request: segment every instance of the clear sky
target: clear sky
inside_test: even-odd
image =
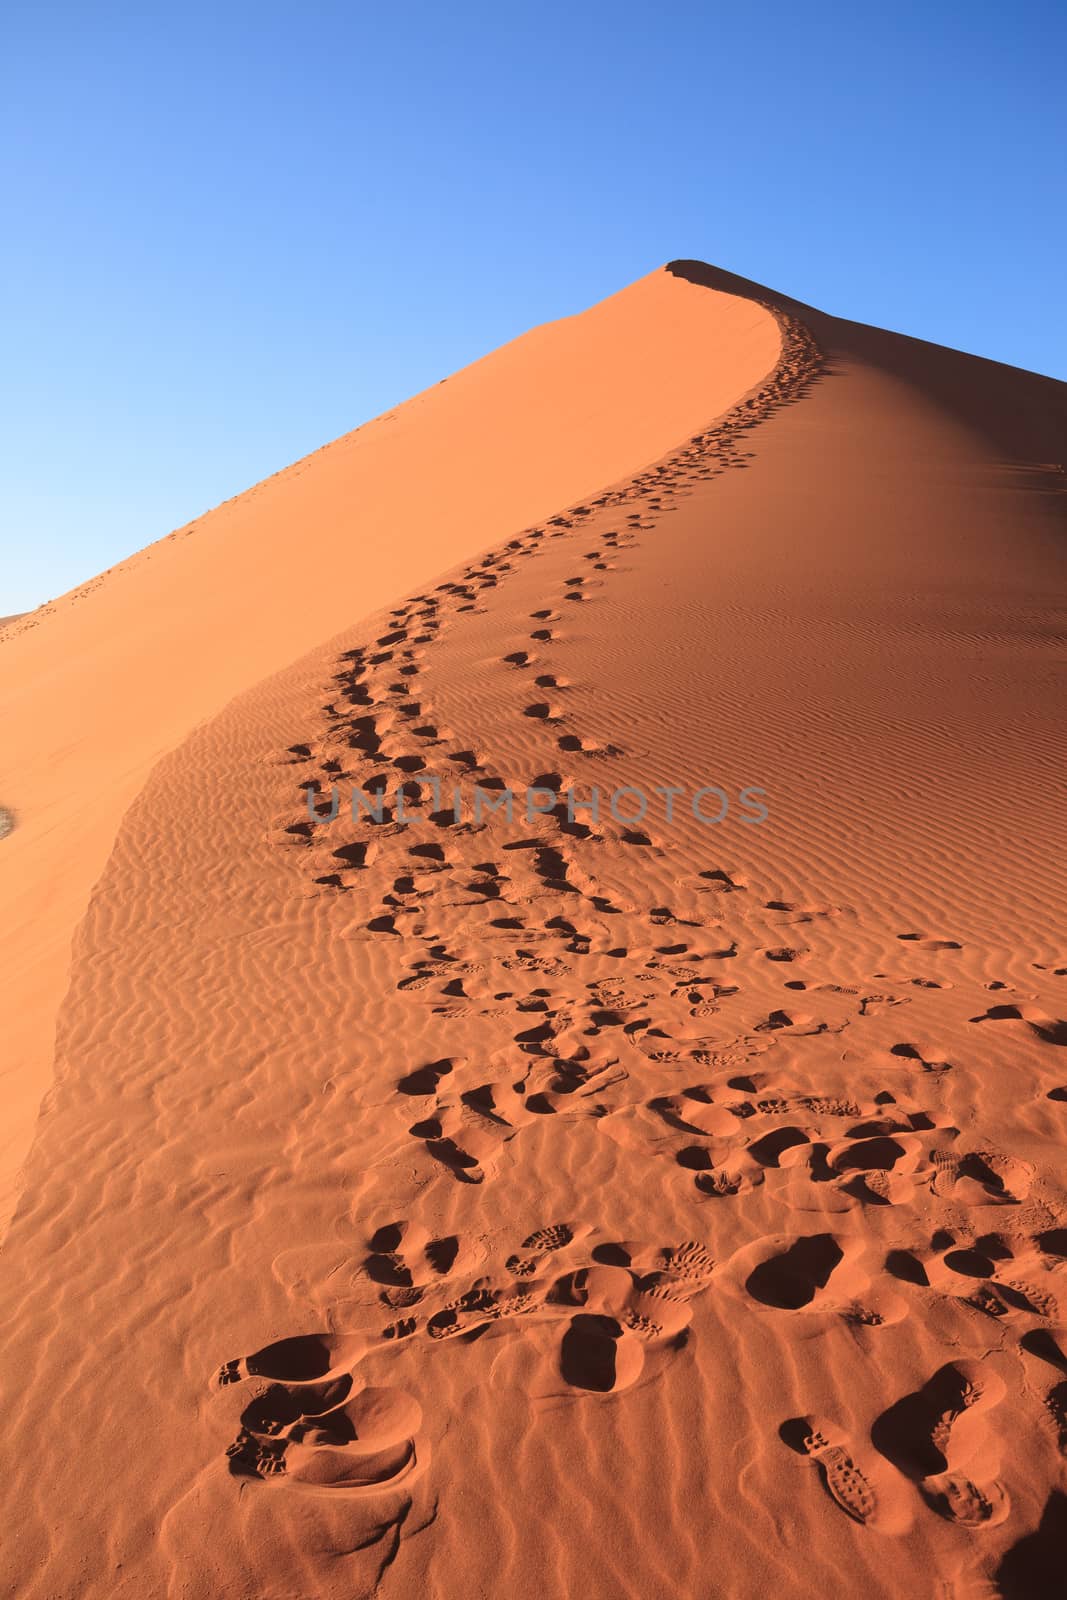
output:
[[[731,4],[574,0],[378,3],[98,3],[9,0],[0,27],[0,189],[7,234],[0,260],[0,458],[4,463],[0,616],[46,600],[535,324],[577,311],[675,256],[697,256],[831,311],[1067,378],[1063,301],[1067,236],[1067,11],[1056,3]]]

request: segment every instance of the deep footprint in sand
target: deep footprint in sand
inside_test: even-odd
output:
[[[922,1497],[936,1512],[947,1520],[965,1528],[972,1529],[993,1526],[1005,1520],[1010,1509],[1010,1502],[1002,1485],[995,1480],[981,1488],[962,1474],[949,1473],[926,1480],[921,1486]]]
[[[611,1393],[629,1387],[639,1376],[644,1364],[644,1352],[640,1341],[614,1318],[606,1315],[585,1313],[573,1317],[563,1338],[560,1354],[560,1372],[571,1387],[598,1393]]]
[[[840,1246],[830,1233],[802,1237],[758,1264],[746,1278],[745,1287],[750,1296],[765,1305],[781,1309],[795,1310],[819,1304],[821,1292],[826,1289],[832,1275],[845,1257]]]
[[[930,1150],[930,1162],[934,1169],[932,1191],[938,1197],[969,1205],[1017,1205],[1028,1197],[1035,1175],[1033,1165],[995,1151],[983,1150],[960,1153],[940,1148]]]
[[[877,1417],[870,1434],[877,1449],[903,1473],[922,1485],[939,1484],[947,1474],[955,1477],[986,1442],[981,1418],[1001,1401],[1006,1391],[1005,1382],[994,1369],[977,1361],[961,1360],[943,1365],[920,1390],[904,1397]]]
[[[1002,1021],[1023,1024],[1028,1033],[1044,1043],[1059,1047],[1067,1047],[1067,1021],[1050,1015],[1031,1006],[1020,1007],[1007,1004],[993,1007],[986,1012],[970,1019],[972,1023],[983,1023],[991,1021]]]
[[[251,1379],[273,1380],[290,1385],[321,1384],[329,1379],[344,1376],[366,1351],[366,1341],[357,1335],[340,1336],[324,1333],[317,1335],[305,1335],[282,1339],[262,1348],[251,1355],[225,1363],[217,1375],[217,1384],[222,1387]]]
[[[422,1409],[414,1398],[397,1388],[367,1387],[331,1409],[305,1410],[307,1396],[300,1393],[270,1393],[246,1409],[238,1437],[227,1451],[231,1474],[277,1484],[282,1481],[315,1490],[341,1491],[362,1496],[385,1493],[411,1480],[426,1463],[429,1454],[421,1435]]]
[[[362,1264],[362,1269],[371,1280],[381,1286],[380,1297],[385,1304],[402,1306],[416,1303],[426,1286],[472,1266],[479,1255],[477,1248],[464,1245],[459,1237],[452,1235],[433,1238],[425,1228],[401,1219],[378,1228],[368,1241],[369,1251]]]

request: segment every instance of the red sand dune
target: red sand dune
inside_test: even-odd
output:
[[[5,1577],[13,1593],[37,1597],[597,1596],[1013,1596],[1054,1594],[1063,1558],[1067,1433],[1067,974],[1063,783],[1065,387],[1040,377],[836,319],[697,263],[675,263],[579,317],[535,331],[4,632],[3,787],[17,826],[4,842],[10,1172],[22,1165],[7,1246]],[[462,792],[600,790],[601,810],[448,816],[429,779]],[[716,785],[730,808],[717,826],[693,815],[691,795]],[[386,792],[380,819],[347,814],[354,787]],[[340,799],[336,820],[310,822],[306,786]]]

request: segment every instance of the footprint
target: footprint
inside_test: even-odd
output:
[[[911,1176],[918,1166],[923,1153],[921,1141],[916,1135],[899,1131],[897,1123],[887,1122],[879,1132],[879,1123],[873,1122],[853,1130],[845,1140],[828,1146],[825,1156],[827,1167],[841,1177],[839,1187],[853,1197],[867,1203],[884,1204],[903,1204],[914,1198],[915,1186]]]
[[[805,1013],[790,1013],[782,1009],[777,1009],[770,1012],[767,1018],[755,1025],[755,1032],[772,1032],[788,1030],[793,1036],[813,1035],[831,1031],[829,1024]],[[832,1031],[841,1031],[841,1025]]]
[[[796,1418],[782,1424],[779,1434],[788,1445],[811,1458],[819,1468],[824,1485],[832,1498],[843,1511],[856,1522],[865,1525],[875,1518],[878,1507],[874,1489],[870,1481],[858,1466],[843,1442],[835,1442],[830,1435],[830,1430],[817,1427],[810,1418]]]
[[[302,1413],[290,1422],[273,1415],[265,1419],[266,1432],[259,1432],[262,1408],[249,1407],[243,1415],[241,1432],[227,1451],[231,1474],[277,1483],[282,1481],[316,1490],[342,1491],[361,1496],[390,1492],[413,1477],[429,1458],[420,1434],[422,1415],[418,1401],[400,1389],[368,1387],[327,1412]]]
[[[1045,1405],[1055,1427],[1058,1446],[1061,1453],[1067,1456],[1067,1381],[1056,1384],[1045,1397]]]
[[[460,1254],[460,1239],[456,1236],[433,1238],[425,1228],[402,1220],[378,1228],[369,1241],[369,1253],[363,1263],[363,1269],[370,1278],[387,1289],[418,1290],[430,1283],[451,1273]],[[410,1298],[403,1303],[413,1303]]]
[[[1036,1037],[1044,1043],[1067,1048],[1067,1021],[1052,1017],[1032,1007],[1019,1007],[1012,1005],[1001,1005],[993,1007],[985,1013],[969,1020],[974,1023],[993,1021],[1012,1021],[1023,1022]]]
[[[954,1064],[947,1059],[939,1047],[927,1045],[920,1046],[910,1042],[902,1042],[892,1045],[889,1052],[892,1056],[915,1062],[924,1072],[939,1073],[952,1070]]]
[[[982,1490],[964,1475],[947,1473],[927,1480],[920,1486],[923,1497],[932,1509],[947,1520],[965,1528],[974,1529],[995,1525],[1005,1520],[1010,1509],[1010,1501],[1002,1485],[995,1480]]]
[[[1028,1197],[1035,1174],[1033,1166],[1029,1163],[991,1151],[974,1151],[961,1154],[941,1149],[932,1149],[929,1157],[935,1170],[932,1186],[933,1193],[940,1198],[949,1198],[967,1205],[1018,1204]]]
[[[442,1058],[425,1064],[399,1080],[396,1086],[399,1093],[411,1096],[422,1096],[434,1094],[442,1078],[450,1074],[456,1065],[455,1058]],[[427,978],[409,980],[402,986],[409,990],[418,986],[428,986],[431,980]]]
[[[769,1257],[754,1268],[745,1281],[745,1287],[749,1295],[762,1304],[780,1309],[797,1310],[812,1305],[827,1286],[835,1270],[844,1259],[844,1253],[836,1239],[829,1233],[800,1238],[784,1250]]]
[[[991,1368],[976,1361],[962,1360],[942,1366],[919,1391],[906,1396],[883,1412],[872,1427],[871,1438],[880,1452],[907,1476],[920,1483],[958,1473],[985,1440],[981,1417],[998,1404],[1005,1392],[1004,1380]]]
[[[336,1335],[325,1333],[285,1338],[262,1348],[251,1355],[225,1363],[216,1376],[218,1385],[224,1387],[252,1378],[275,1380],[291,1385],[309,1383],[320,1384],[328,1378],[344,1376],[365,1352],[366,1342],[357,1335]]]
[[[583,1313],[573,1317],[563,1338],[560,1353],[560,1371],[566,1382],[575,1388],[600,1393],[612,1393],[631,1386],[641,1373],[644,1363],[644,1353],[641,1342],[624,1328],[616,1318],[606,1315]]]
[[[491,1323],[535,1309],[538,1302],[523,1285],[509,1290],[495,1290],[483,1284],[474,1287],[430,1317],[426,1325],[428,1334],[436,1341],[480,1334]]]
[[[540,1270],[546,1257],[572,1243],[576,1237],[573,1230],[566,1222],[537,1230],[524,1240],[520,1248],[525,1252],[532,1252],[524,1256],[511,1255],[505,1263],[507,1270],[520,1277],[530,1277]]]
[[[925,950],[934,951],[953,951],[963,949],[963,944],[945,937],[929,935],[917,932],[898,933],[897,938],[902,941],[915,943]]]

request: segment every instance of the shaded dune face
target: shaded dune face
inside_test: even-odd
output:
[[[1058,1493],[1067,1438],[1062,917],[1062,766],[1063,386],[831,317],[697,263],[677,263],[626,293],[599,329],[560,330],[552,392],[594,359],[641,398],[627,457],[568,487],[544,436],[504,472],[485,416],[479,469],[465,444],[440,509],[408,488],[416,442],[391,457],[426,545],[360,607],[333,545],[321,559],[282,540],[314,638],[283,628],[218,714],[166,700],[175,742],[126,809],[78,936],[57,1042],[56,1086],[40,1119],[7,1252],[15,1313],[8,1341],[19,1540],[4,1556],[20,1593],[140,1596],[689,1595],[813,1594],[1054,1593]],[[686,798],[701,787],[764,790],[767,819],[703,821]],[[554,497],[490,516],[485,481],[552,479]],[[455,809],[476,787],[491,797],[543,787],[549,800],[531,814]],[[661,440],[667,379],[708,408]],[[460,453],[460,420],[438,395],[431,436]],[[313,471],[286,506],[321,515]],[[625,424],[609,407],[597,427],[618,445]],[[526,405],[503,383],[484,407]],[[684,795],[668,816],[658,787]]]

